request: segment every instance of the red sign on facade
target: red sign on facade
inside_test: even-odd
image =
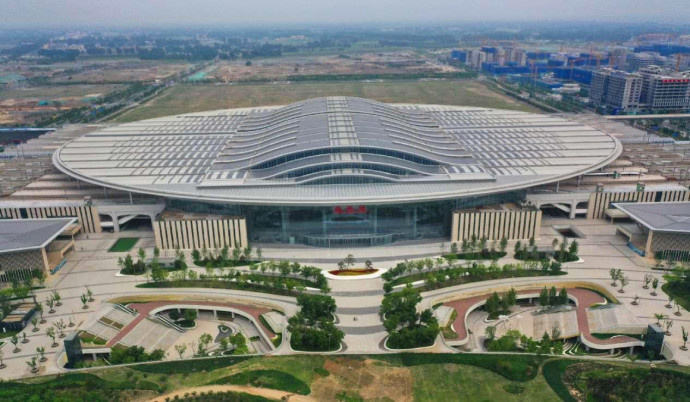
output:
[[[350,205],[346,206],[335,206],[333,209],[334,214],[339,215],[365,214],[367,213],[367,207],[363,205],[357,206]]]

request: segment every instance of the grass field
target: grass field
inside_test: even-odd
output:
[[[486,107],[538,112],[535,108],[493,91],[480,82],[471,80],[459,80],[457,81],[398,81],[376,82],[319,82],[267,84],[207,85],[193,85],[185,84],[177,85],[165,91],[158,97],[115,118],[115,122],[128,122],[176,114],[218,109],[287,104],[293,102],[310,98],[326,96],[354,96],[368,98],[384,102],[402,103],[443,104]]]
[[[124,238],[119,238],[111,247],[107,252],[123,252],[130,251],[135,245],[139,239],[138,237],[126,237]]]
[[[144,400],[174,392],[192,392],[197,387],[220,384],[248,385],[258,392],[258,388],[274,389],[305,394],[318,401],[453,401],[457,400],[486,401],[558,401],[569,396],[568,390],[563,381],[563,372],[573,363],[592,365],[598,363],[520,355],[488,355],[462,354],[446,355],[404,354],[399,355],[364,356],[360,355],[341,356],[305,355],[300,356],[230,357],[167,362],[134,366],[97,369],[84,374],[26,378],[22,383],[10,382],[0,387],[0,400],[16,401],[27,400],[40,395],[47,401],[70,395],[73,401],[91,400],[99,390],[106,389],[111,400]],[[647,365],[611,362],[606,365],[615,366],[617,378],[634,380],[647,391],[663,386],[664,390],[684,390],[688,368],[668,365],[658,369],[650,369]],[[663,377],[663,382],[644,383],[645,376],[661,370],[672,370],[678,375]],[[618,400],[630,400],[632,387],[619,386]],[[542,372],[538,366],[546,361]]]

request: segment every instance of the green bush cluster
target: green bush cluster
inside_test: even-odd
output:
[[[433,344],[440,331],[438,323],[431,309],[427,309],[418,314],[416,306],[422,299],[418,290],[413,289],[411,285],[407,285],[401,292],[387,294],[384,298],[379,312],[384,318],[384,326],[389,335],[387,342],[388,346],[395,349],[405,349],[429,346]]]
[[[214,385],[219,384],[248,385],[261,388],[267,388],[285,391],[295,393],[301,395],[308,395],[311,391],[308,385],[291,374],[282,371],[274,370],[253,370],[249,371],[244,371],[225,377],[221,378],[210,383],[210,385]]]
[[[425,280],[426,284],[423,289],[433,289],[480,281],[505,278],[550,275],[563,275],[561,263],[555,262],[540,266],[535,263],[530,266],[523,264],[509,264],[499,265],[496,261],[492,261],[490,265],[474,262],[467,266],[454,266],[452,259],[440,259],[447,262],[441,263],[430,259],[409,261],[398,264],[381,275],[384,282],[384,290],[388,293],[392,291],[394,286],[405,283],[410,283],[416,280]]]
[[[162,360],[165,355],[164,351],[160,349],[154,349],[151,353],[147,353],[143,347],[139,346],[132,346],[127,348],[119,348],[117,347],[112,349],[109,360],[111,364],[125,364],[142,362]]]
[[[489,315],[489,319],[496,319],[499,315],[510,314],[510,308],[517,303],[517,293],[514,288],[511,287],[510,291],[506,293],[503,297],[499,296],[497,292],[493,292],[493,293],[487,300],[484,308]]]
[[[132,390],[148,390],[160,392],[160,387],[156,384],[150,382],[133,380],[118,382],[105,380],[93,374],[81,373],[72,373],[56,377],[48,381],[27,383],[13,382],[0,382],[0,399],[4,402],[15,402],[64,401],[117,401],[125,399],[127,395],[132,396]]]
[[[297,297],[297,301],[300,311],[288,319],[288,330],[291,335],[290,341],[292,349],[304,351],[329,351],[338,349],[344,336],[343,332],[336,328],[332,321],[336,308],[335,300],[331,297],[326,295],[313,295],[301,294]]]

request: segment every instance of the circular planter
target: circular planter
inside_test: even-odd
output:
[[[3,369],[7,367],[7,365],[3,363],[4,364],[0,364],[0,369]]]
[[[622,293],[621,294],[626,292],[622,289],[620,289],[619,288],[618,293]]]
[[[684,351],[686,351],[689,349],[685,346],[681,346],[680,349]]]
[[[22,349],[16,348],[13,350],[13,353],[19,353],[21,350]]]
[[[39,361],[42,362],[46,362],[48,359],[46,357],[42,357]]]
[[[651,292],[650,295],[655,296],[657,296],[657,293],[655,292]]]
[[[665,307],[668,308],[672,308],[672,305],[670,304],[666,304]]]
[[[57,302],[55,305],[59,307],[60,306],[62,306],[62,303],[61,302]]]
[[[42,319],[38,322],[41,324],[45,324],[47,321],[48,320]]]
[[[63,333],[59,335],[59,338],[65,338],[66,335]]]
[[[32,370],[31,368],[31,373],[36,374],[34,373],[38,373],[39,369],[37,368],[33,368]]]
[[[25,344],[29,342],[29,339],[27,338],[25,338],[20,342]]]
[[[633,305],[638,305],[638,302],[634,301],[630,303]]]
[[[91,298],[87,301],[91,303],[95,301],[95,299],[93,298]]]
[[[50,309],[48,313],[51,314],[55,313],[55,310],[54,309]]]
[[[683,315],[679,312],[675,312],[674,315],[679,316]]]
[[[81,308],[84,309],[88,309],[89,308],[88,305],[85,305]]]
[[[40,330],[38,329],[40,328],[36,327],[32,329],[32,332],[37,332]]]
[[[56,342],[55,342],[51,344],[51,348],[52,346],[53,348],[58,346],[60,345]]]

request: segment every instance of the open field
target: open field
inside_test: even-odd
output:
[[[253,60],[250,66],[246,66],[244,60],[226,61],[217,62],[198,75],[196,79],[211,79],[223,82],[230,82],[267,79],[272,80],[284,80],[287,76],[345,74],[408,74],[457,72],[462,70],[455,67],[438,63],[432,58],[427,59],[409,51],[382,53],[365,53],[354,55],[290,56]]]
[[[52,86],[48,85],[25,88],[15,88],[0,91],[0,124],[30,124],[43,114],[56,112],[60,110],[66,110],[77,107],[89,106],[92,100],[124,87],[120,85],[111,85],[89,84],[87,85],[60,85]]]
[[[85,84],[87,85],[69,85],[47,86],[39,86],[27,88],[17,88],[0,91],[0,99],[46,100],[57,100],[62,98],[89,97],[103,95],[122,86],[116,85]]]
[[[298,395],[293,400],[327,401],[439,401],[462,400],[545,401],[573,400],[569,390],[583,387],[584,382],[573,383],[575,377],[567,371],[571,368],[577,368],[576,376],[586,375],[598,397],[606,387],[606,371],[624,382],[614,393],[618,400],[630,400],[633,395],[645,393],[648,398],[655,392],[661,397],[654,400],[676,400],[687,387],[688,368],[668,365],[654,369],[645,364],[632,364],[620,361],[601,363],[521,355],[493,355],[457,354],[451,355],[402,354],[379,356],[326,356],[318,355],[255,357],[241,356],[168,362],[122,367],[101,368],[82,373],[25,379],[21,382],[9,382],[0,387],[0,398],[9,401],[31,400],[35,396],[47,401],[66,396],[75,401],[91,400],[104,390],[108,390],[108,400],[149,400],[162,401],[171,395],[207,391],[214,388],[217,393],[227,388],[275,399],[281,391],[288,395]]]
[[[310,98],[326,96],[354,96],[368,98],[384,102],[397,103],[446,104],[499,108],[536,112],[535,108],[503,95],[494,92],[478,81],[468,80],[449,81],[445,80],[420,80],[418,81],[352,82],[313,82],[291,83],[222,85],[176,85],[148,103],[133,109],[117,117],[115,122],[127,122],[156,117],[208,110],[269,105],[280,105]]]

